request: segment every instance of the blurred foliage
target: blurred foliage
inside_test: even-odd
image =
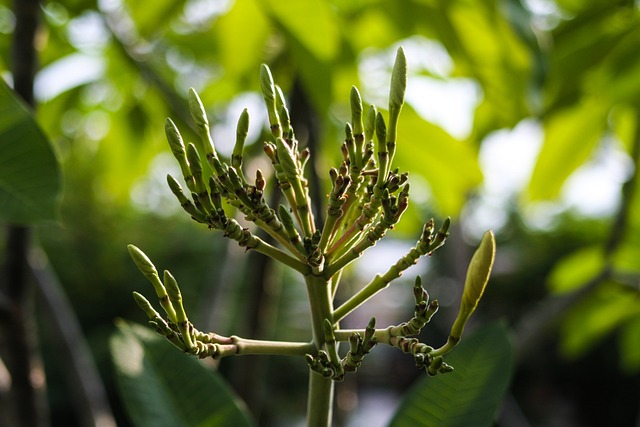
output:
[[[395,236],[413,239],[426,215],[453,215],[465,236],[474,236],[474,209],[487,201],[481,157],[485,145],[497,132],[530,120],[544,129],[540,151],[530,176],[499,209],[506,219],[492,222],[500,242],[495,274],[479,309],[485,320],[504,316],[518,328],[530,312],[559,300],[571,301],[562,312],[542,318],[551,325],[550,339],[535,343],[545,356],[523,355],[511,389],[527,417],[543,426],[557,408],[536,401],[539,392],[569,401],[575,408],[564,422],[582,425],[633,425],[640,396],[640,302],[640,200],[636,174],[640,145],[640,11],[636,0],[482,1],[403,0],[399,1],[355,0],[260,1],[256,0],[68,0],[43,2],[44,22],[38,44],[41,68],[36,81],[38,123],[53,142],[65,176],[60,225],[38,226],[38,234],[76,309],[108,381],[105,344],[116,317],[142,320],[127,294],[141,281],[125,251],[127,242],[155,250],[148,255],[187,284],[185,302],[198,303],[191,295],[202,295],[200,305],[186,308],[225,333],[238,327],[264,337],[283,336],[301,306],[292,279],[272,271],[264,310],[248,309],[250,269],[229,268],[253,262],[177,215],[177,206],[162,181],[173,165],[166,160],[162,122],[169,115],[188,136],[186,93],[191,85],[199,91],[214,124],[214,138],[222,153],[228,155],[239,110],[247,106],[252,117],[250,150],[259,151],[263,107],[254,103],[260,63],[267,62],[288,95],[300,87],[321,132],[313,153],[320,179],[326,179],[326,166],[334,161],[346,117],[350,84],[358,85],[365,101],[383,105],[394,48],[405,45],[409,62],[409,93],[413,82],[448,83],[471,82],[476,90],[471,129],[452,129],[423,111],[423,100],[411,96],[400,121],[399,168],[411,171],[415,198]],[[564,200],[570,182],[614,151],[620,157],[617,205],[594,217],[567,206]],[[585,382],[597,362],[599,375],[621,384],[606,400],[634,405],[607,409],[600,398],[596,404],[586,395],[590,387],[564,387],[562,381]],[[429,277],[460,280],[454,265],[464,265],[465,242],[452,238],[446,260],[430,259]],[[8,82],[13,19],[10,0],[0,0],[0,71]],[[288,378],[275,378],[270,384],[280,390],[305,391]],[[267,368],[221,365],[224,373]],[[539,211],[547,212],[544,224],[534,219]],[[60,193],[52,188],[42,193],[53,199]],[[277,414],[265,412],[261,420],[278,419]],[[411,379],[398,379],[394,386],[405,387]],[[255,316],[253,323],[244,319],[244,312]],[[268,361],[271,366],[288,362]],[[6,150],[0,156],[7,165]]]

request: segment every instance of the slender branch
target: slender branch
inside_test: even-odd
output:
[[[46,425],[47,411],[44,381],[37,381],[36,377],[44,378],[43,369],[36,350],[37,338],[35,334],[32,291],[33,288],[27,279],[27,254],[31,232],[29,228],[11,224],[7,229],[5,255],[6,253],[4,276],[0,288],[9,305],[5,315],[0,321],[4,334],[1,347],[2,355],[11,376],[10,405],[2,410],[8,417],[15,415],[15,426],[26,427]],[[14,89],[30,106],[34,107],[33,84],[37,68],[36,34],[40,23],[40,0],[14,0],[15,26],[11,49],[11,67]],[[5,418],[4,413],[0,418],[0,424]]]
[[[241,338],[236,336],[231,337],[237,349],[236,355],[276,355],[303,356],[313,352],[317,349],[313,343],[284,342],[276,341],[257,340]]]
[[[58,339],[54,340],[63,356],[62,360],[68,365],[63,370],[74,387],[79,400],[75,406],[85,426],[102,427],[115,427],[116,423],[113,417],[105,388],[94,362],[91,352],[70,303],[67,299],[61,285],[49,265],[45,255],[42,251],[30,253],[29,260],[29,265],[48,316],[49,321],[53,326]]]
[[[388,286],[392,280],[399,278],[405,270],[417,262],[420,257],[431,253],[440,247],[444,242],[447,236],[450,220],[446,219],[441,228],[435,236],[432,235],[433,227],[432,221],[426,224],[421,237],[417,243],[408,253],[392,266],[388,270],[384,275],[376,275],[373,280],[334,311],[333,316],[334,322],[338,322],[343,318],[376,294]]]

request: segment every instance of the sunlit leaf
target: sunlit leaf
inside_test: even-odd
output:
[[[640,331],[640,316],[635,316],[630,320],[621,328],[619,346],[620,344],[620,355],[622,368],[627,372],[634,375],[640,371],[640,347],[639,343]]]
[[[28,110],[14,95],[10,88],[0,78],[0,221],[8,223],[29,224],[39,221],[56,219],[62,185],[61,173],[56,157],[48,140]]]
[[[257,70],[262,60],[261,56],[255,54],[263,49],[269,30],[269,23],[255,0],[236,0],[230,11],[219,18],[215,25],[216,36],[219,40],[220,61],[225,71],[225,75],[230,77],[235,74],[255,71],[252,75],[257,75]]]
[[[269,12],[278,23],[286,30],[289,35],[303,46],[320,61],[329,61],[333,59],[338,51],[340,34],[337,19],[329,3],[321,0],[309,0],[287,1],[269,0],[266,4]]]
[[[457,140],[440,128],[426,121],[416,114],[414,110],[405,105],[401,114],[398,130],[398,146],[396,154],[397,164],[402,171],[409,171],[413,174],[421,174],[429,184],[439,211],[446,215],[455,215],[459,213],[466,200],[467,194],[482,182],[482,174],[477,161],[477,152],[467,143]]]
[[[581,165],[588,159],[602,136],[606,123],[606,112],[601,104],[594,100],[586,100],[576,105],[565,109],[550,117],[545,123],[545,139],[534,169],[528,189],[528,195],[533,200],[549,200],[557,197],[566,179]]]
[[[457,74],[474,77],[479,81],[483,91],[483,101],[476,114],[474,130],[477,139],[481,139],[491,130],[515,126],[521,119],[529,114],[526,88],[531,78],[531,53],[525,44],[515,33],[513,28],[499,8],[497,2],[482,2],[463,1],[453,3],[445,12],[445,17],[450,23],[439,30],[438,35],[454,59]]]
[[[634,143],[636,128],[640,123],[638,123],[636,110],[628,105],[619,105],[612,110],[610,116],[610,121],[612,129],[616,137],[623,145],[628,153],[632,153],[632,148]]]
[[[171,19],[177,17],[185,4],[185,0],[126,0],[129,11],[139,33],[144,37],[152,36],[156,32],[163,29],[169,23]]]
[[[493,325],[484,328],[464,341],[446,358],[446,362],[454,367],[454,371],[446,374],[421,378],[406,394],[390,424],[390,427],[443,427],[492,426],[495,415],[509,382],[512,363],[512,347],[504,325]]]
[[[578,358],[598,343],[609,333],[629,319],[640,314],[640,307],[637,300],[637,292],[632,289],[628,289],[609,283],[604,283],[594,292],[593,292],[568,314],[561,328],[561,351],[564,356],[570,358]]]
[[[111,339],[110,344],[112,357],[115,365],[117,382],[128,413],[134,424],[139,427],[176,427],[220,427],[253,426],[245,407],[233,394],[224,381],[217,375],[194,358],[179,351],[148,328],[122,322],[118,324],[119,330]]]
[[[549,277],[549,286],[551,291],[555,293],[563,293],[573,291],[585,285],[599,273],[603,268],[605,264],[604,256],[601,245],[582,248],[560,260],[554,267]]]

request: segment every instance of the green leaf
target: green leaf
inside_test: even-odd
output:
[[[558,196],[563,185],[569,176],[588,159],[602,136],[606,123],[607,112],[606,107],[594,100],[583,100],[582,102],[559,112],[548,119],[545,124],[545,139],[530,181],[528,191],[529,197],[533,200],[551,200]]]
[[[262,58],[254,53],[262,50],[268,37],[269,29],[269,23],[255,0],[237,0],[230,11],[219,18],[214,27],[216,39],[220,41],[220,48],[219,60],[225,71],[225,80],[248,72],[253,77],[257,74]],[[250,21],[250,26],[244,25]]]
[[[401,170],[422,175],[428,182],[440,212],[447,215],[455,215],[459,213],[467,199],[467,194],[482,182],[482,175],[477,158],[477,154],[472,146],[456,139],[440,128],[426,121],[406,104],[399,119],[398,130],[398,141],[395,161],[393,167],[398,166]]]
[[[556,264],[550,274],[549,279],[549,286],[551,291],[555,293],[562,293],[574,291],[585,285],[603,269],[605,264],[604,256],[601,245],[598,245],[590,247],[582,248],[565,257]]]
[[[598,288],[590,293],[588,297],[582,300],[567,316],[561,328],[561,337],[560,348],[563,355],[568,358],[573,359],[580,357],[597,344],[607,335],[630,319],[640,315],[640,306],[637,299],[637,292],[610,282],[605,282]]]
[[[185,2],[184,0],[127,0],[128,8],[132,18],[135,23],[138,33],[144,37],[150,37],[160,30],[164,29],[169,22],[174,18],[178,16],[181,12]]]
[[[317,60],[329,62],[335,57],[338,51],[340,36],[337,18],[328,2],[320,0],[313,0],[283,1],[271,0],[266,3],[269,11],[273,17],[286,31],[289,35],[308,50]]]
[[[448,427],[489,426],[493,425],[494,416],[509,382],[512,365],[512,348],[505,325],[495,324],[484,328],[465,340],[446,358],[446,362],[455,368],[453,372],[420,379],[417,383],[406,395],[390,424],[391,427],[410,427],[429,426]]]
[[[619,344],[620,348],[620,363],[623,370],[629,374],[637,374],[640,370],[640,345],[638,345],[638,337],[640,337],[640,315],[631,319],[622,327]]]
[[[62,180],[59,165],[51,145],[27,108],[15,96],[5,82],[0,81],[0,154],[0,222],[20,224],[26,225],[45,220],[53,220],[57,219],[62,185]]]
[[[112,357],[116,371],[118,386],[133,424],[139,427],[185,427],[254,426],[243,404],[233,394],[225,382],[216,374],[193,357],[182,353],[146,327],[120,322],[118,326],[119,331],[112,336],[110,343]]]

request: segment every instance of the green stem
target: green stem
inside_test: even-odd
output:
[[[251,248],[280,262],[290,267],[304,275],[309,274],[310,270],[308,265],[273,246],[259,238],[255,237],[257,242],[256,246]]]
[[[237,355],[255,355],[259,354],[266,355],[278,355],[303,356],[312,352],[315,350],[315,345],[311,343],[287,342],[255,340],[242,338],[235,336],[230,337],[237,348]]]
[[[307,412],[307,427],[327,427],[331,425],[334,390],[334,384],[333,380],[325,378],[319,374],[310,370],[309,373],[309,382]]]
[[[319,350],[325,342],[324,327],[325,318],[333,323],[333,314],[331,292],[331,284],[321,276],[307,275],[305,278],[310,303],[314,343]]]
[[[333,314],[331,292],[331,284],[321,276],[307,275],[305,279],[309,296],[311,310],[313,334],[313,342],[317,349],[321,349],[325,341],[324,325],[325,319],[330,321],[333,325]],[[328,427],[331,423],[331,418],[333,402],[333,392],[334,388],[332,380],[324,378],[320,375],[310,370],[307,412],[307,425],[310,427]]]

